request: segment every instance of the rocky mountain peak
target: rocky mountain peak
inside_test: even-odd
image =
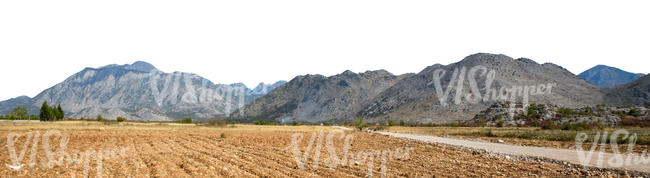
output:
[[[621,70],[617,68],[604,65],[597,65],[579,74],[578,77],[579,77],[589,82],[602,88],[606,88],[615,86],[631,82],[643,76],[645,74],[636,74]]]
[[[87,68],[69,77],[62,82],[43,91],[33,98],[21,97],[0,102],[0,114],[7,114],[16,106],[22,106],[27,108],[31,114],[37,114],[39,108],[43,101],[55,104],[61,104],[68,116],[79,118],[92,118],[100,114],[106,118],[113,119],[118,116],[125,117],[131,120],[150,120],[167,121],[185,117],[191,117],[195,119],[206,119],[226,115],[247,103],[265,94],[279,85],[266,86],[265,90],[258,92],[253,92],[242,83],[237,83],[229,85],[221,84],[216,84],[196,74],[179,72],[167,73],[158,70],[152,65],[143,61],[137,61],[132,64],[118,65],[114,64],[96,68]]]
[[[349,70],[345,70],[345,71],[335,76],[340,77],[354,78],[359,77],[359,74],[356,73]]]
[[[152,64],[142,61],[137,61],[130,65],[124,65],[124,67],[125,69],[138,71],[145,72],[149,72],[153,70],[157,70]]]
[[[519,58],[515,60],[526,63],[534,64],[538,64],[538,63],[528,58]]]

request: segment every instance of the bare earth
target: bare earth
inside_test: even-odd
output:
[[[0,127],[0,177],[82,177],[86,175],[93,177],[99,176],[108,177],[364,177],[369,176],[382,177],[382,164],[385,160],[386,177],[488,177],[564,177],[603,176],[626,177],[625,173],[571,168],[558,164],[535,160],[520,160],[480,153],[457,147],[355,131],[344,131],[346,136],[351,134],[354,139],[350,142],[349,155],[344,154],[344,139],[339,135],[333,138],[333,146],[339,159],[347,158],[347,164],[331,167],[326,164],[332,156],[326,146],[326,138],[322,138],[322,148],[315,141],[311,151],[304,154],[313,133],[324,131],[326,137],[331,127],[297,126],[263,126],[241,125],[216,128],[190,125],[154,124],[141,125],[131,124],[104,125],[84,122],[71,124],[61,122],[57,123],[38,123],[22,125],[11,123]],[[59,164],[47,165],[48,160],[57,161],[58,155],[48,158],[40,140],[36,148],[32,149],[32,141],[25,144],[27,134],[38,132],[42,137],[49,129],[55,129],[70,137],[65,151],[66,155]],[[407,158],[389,158],[384,159],[376,155],[373,161],[352,158],[352,154],[365,153],[382,153],[388,150],[397,150],[401,148],[411,149]],[[301,134],[305,137],[297,145],[299,153],[307,158],[303,170],[298,165],[291,145],[294,134]],[[13,164],[8,142],[9,135],[20,135],[15,141],[14,146],[19,164]],[[52,136],[49,141],[50,149],[54,151],[59,149],[60,138]],[[78,154],[94,150],[90,156]],[[24,155],[20,159],[21,150],[25,150]],[[10,168],[15,165],[21,168]],[[315,155],[318,151],[320,158]]]
[[[579,152],[576,150],[540,147],[522,146],[504,144],[487,142],[474,141],[433,136],[425,135],[420,135],[400,133],[382,132],[375,132],[380,134],[387,135],[399,138],[403,138],[415,140],[432,143],[437,143],[475,149],[484,150],[488,152],[510,155],[526,156],[531,157],[539,157],[562,161],[591,167],[606,168],[613,168],[650,173],[650,164],[640,164],[624,165],[608,164],[608,160],[614,160],[617,156],[624,159],[631,157],[632,160],[639,159],[637,154],[629,155],[600,152],[595,152],[593,155],[593,159],[585,159],[584,164],[580,161]],[[602,159],[596,159],[598,154],[602,154]],[[586,149],[583,155],[587,156],[588,152]]]

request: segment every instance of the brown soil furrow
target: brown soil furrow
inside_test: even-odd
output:
[[[245,169],[247,165],[254,164],[251,162],[247,162],[247,164],[243,163],[237,157],[233,157],[232,154],[221,154],[217,154],[221,151],[215,151],[212,149],[206,147],[206,145],[197,145],[197,144],[185,139],[175,140],[183,147],[189,150],[192,150],[202,155],[208,155],[216,161],[218,161],[222,167],[220,168],[226,168],[227,174],[231,174],[231,171],[236,172],[240,175],[256,177],[247,169]]]

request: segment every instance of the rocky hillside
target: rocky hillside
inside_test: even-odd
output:
[[[615,126],[619,125],[632,126],[645,126],[650,124],[650,108],[642,106],[622,107],[615,107],[602,105],[588,106],[581,108],[572,108],[560,107],[550,104],[531,104],[525,111],[517,111],[513,117],[508,117],[508,104],[501,102],[497,102],[492,105],[478,114],[472,119],[462,123],[471,126],[547,126],[559,126],[567,124],[587,124],[593,126]]]
[[[352,119],[361,108],[366,105],[380,93],[401,79],[410,76],[410,74],[396,76],[384,70],[379,70],[360,73],[346,71],[337,75],[327,77],[320,75],[310,75],[298,76],[248,105],[239,112],[236,112],[231,115],[232,118],[244,121],[259,120],[267,120],[283,122],[288,122],[295,121],[316,123],[325,120],[336,121]]]
[[[650,106],[650,73],[630,83],[625,84],[618,86],[610,88],[602,89],[606,94],[605,98],[608,104],[621,106],[632,105],[641,105]]]
[[[579,74],[578,77],[579,77],[593,84],[602,88],[612,87],[615,86],[631,82],[643,76],[645,74],[636,74],[628,72],[622,70],[617,68],[604,65],[598,65],[591,68]]]
[[[447,65],[437,64],[426,68],[417,74],[404,79],[384,91],[358,114],[372,121],[384,122],[389,119],[408,121],[414,123],[446,123],[470,119],[496,101],[505,101],[513,99],[520,102],[524,101],[524,96],[528,96],[529,103],[550,103],[561,106],[574,107],[603,103],[603,94],[598,87],[586,82],[560,66],[548,63],[540,64],[525,58],[515,59],[502,55],[478,53],[467,57],[459,62]],[[436,75],[440,76],[437,83],[435,79]],[[470,87],[474,83],[475,88]]]
[[[33,98],[22,97],[0,102],[2,114],[7,114],[14,106],[27,106],[32,114],[37,114],[38,109],[43,101],[53,104],[61,104],[65,111],[67,116],[77,118],[93,118],[100,114],[105,118],[112,119],[121,116],[133,120],[152,120],[161,121],[172,120],[184,117],[192,117],[196,119],[205,119],[213,117],[226,115],[280,85],[282,82],[271,85],[260,84],[254,91],[241,84],[215,84],[210,81],[195,74],[179,72],[169,73],[161,72],[149,63],[139,61],[129,65],[110,65],[99,68],[86,68],[68,78],[64,81],[42,92]]]

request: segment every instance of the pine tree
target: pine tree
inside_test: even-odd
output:
[[[47,121],[54,121],[56,120],[56,116],[55,109],[52,108],[54,107],[47,107]]]
[[[40,110],[39,117],[41,121],[47,121],[48,119],[50,114],[48,112],[51,108],[48,106],[47,101],[44,101]]]
[[[60,104],[56,107],[55,111],[57,120],[58,119],[59,120],[63,120],[64,116],[64,110],[63,112],[62,108]]]
[[[65,114],[63,109],[62,108],[60,104],[59,104],[57,109],[60,111],[61,115],[60,114],[61,118],[65,118]]]

